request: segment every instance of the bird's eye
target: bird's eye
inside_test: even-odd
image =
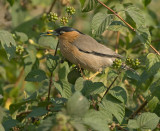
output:
[[[60,35],[61,34],[65,33],[65,31],[60,31]]]

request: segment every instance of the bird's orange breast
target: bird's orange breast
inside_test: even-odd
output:
[[[77,48],[73,45],[72,44],[73,41],[78,37],[79,37],[79,33],[75,31],[71,31],[73,32],[67,32],[59,36],[59,45],[62,55],[71,62],[75,64],[79,64],[77,63],[77,59],[76,55],[77,56],[79,55],[79,51],[78,48]]]

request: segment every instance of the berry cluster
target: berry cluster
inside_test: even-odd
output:
[[[140,64],[140,63],[139,59],[135,59],[127,58],[126,60],[126,64],[129,65],[134,68],[138,67]]]
[[[75,8],[71,7],[67,7],[66,9],[66,13],[67,11],[68,15],[72,15],[75,14],[75,10],[76,12]]]
[[[17,46],[16,47],[16,52],[21,55],[24,51],[24,47],[20,45],[19,45]]]
[[[112,66],[114,67],[112,68],[118,69],[122,66],[122,62],[121,59],[115,59]]]
[[[66,25],[64,24],[68,23],[68,17],[62,17],[60,20],[61,24]]]
[[[58,16],[57,13],[50,12],[47,16],[48,20],[51,22],[56,22],[54,21],[58,20]]]

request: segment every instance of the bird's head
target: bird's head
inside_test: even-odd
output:
[[[60,37],[69,36],[71,37],[79,34],[83,34],[83,33],[76,29],[69,27],[61,27],[59,28],[58,28],[54,30],[49,30],[46,32],[41,34],[41,36],[47,36],[51,35]]]

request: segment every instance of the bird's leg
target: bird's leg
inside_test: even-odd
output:
[[[81,67],[79,63],[78,66],[80,70],[81,74],[84,79],[87,79],[84,75]]]
[[[100,70],[98,71],[89,77],[88,80],[91,80],[92,79],[100,73],[101,73],[102,70]]]

